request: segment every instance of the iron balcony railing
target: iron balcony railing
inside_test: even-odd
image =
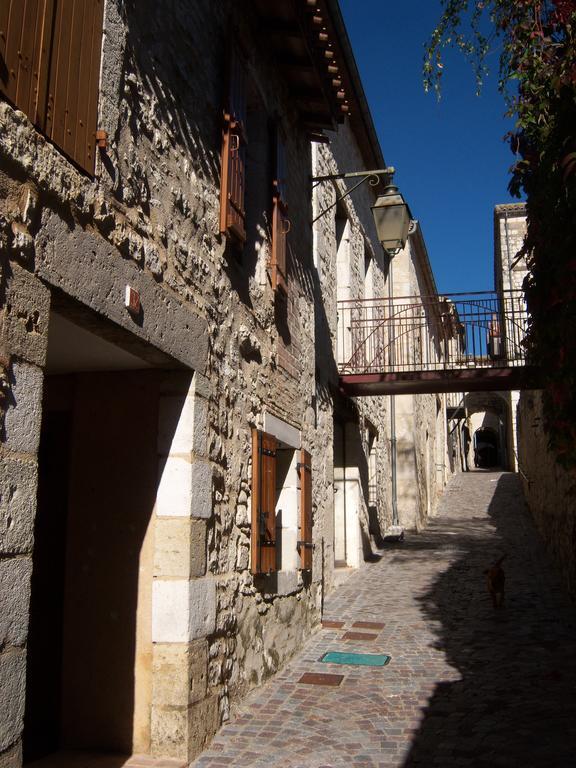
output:
[[[338,301],[338,366],[341,374],[362,374],[392,372],[458,370],[470,368],[505,368],[525,365],[525,348],[523,344],[527,326],[527,313],[524,296],[521,291],[509,291],[498,294],[491,292],[463,293],[430,297],[417,296],[362,300]]]

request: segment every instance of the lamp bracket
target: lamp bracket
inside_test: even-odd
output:
[[[345,173],[311,177],[313,184],[313,188],[323,182],[344,179],[348,179],[359,178],[360,180],[349,189],[337,198],[335,202],[323,210],[311,221],[312,225],[340,203],[339,202],[348,196],[364,183],[368,181],[370,186],[377,186],[380,182],[380,176],[387,176],[391,180],[395,172],[395,167],[388,167],[383,169]]]

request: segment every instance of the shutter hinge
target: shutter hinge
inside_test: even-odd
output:
[[[108,133],[104,130],[100,129],[95,131],[95,137],[97,145],[100,149],[106,149],[108,145]]]
[[[310,473],[312,470],[312,469],[310,465],[304,463],[298,462],[297,465],[297,471],[299,471],[302,469],[308,470]]]
[[[263,455],[276,458],[276,452],[277,451],[264,448],[263,447],[261,451]]]
[[[297,547],[300,548],[312,549],[312,551],[315,547],[315,546],[312,542],[306,541],[298,541],[297,543]]]

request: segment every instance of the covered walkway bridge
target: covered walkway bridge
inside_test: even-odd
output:
[[[338,305],[338,360],[341,388],[348,395],[412,394],[443,392],[502,391],[540,388],[539,370],[527,363],[524,341],[527,325],[527,311],[522,291],[509,291],[504,293],[484,292],[427,297],[414,296],[379,299],[341,301]]]

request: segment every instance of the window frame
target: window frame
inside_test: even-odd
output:
[[[253,575],[269,575],[278,571],[312,571],[313,548],[312,501],[312,456],[306,450],[296,448],[267,432],[252,428],[251,541],[251,561],[250,570]],[[292,451],[294,458],[288,462],[293,466],[282,489],[277,487],[277,464],[279,453],[284,450]],[[278,503],[285,492],[294,499],[295,507],[284,509],[285,516],[292,517],[294,522],[277,530],[277,517],[280,509]],[[294,541],[295,551],[284,552],[286,541]],[[278,552],[280,552],[285,563],[278,563]],[[285,569],[286,561],[290,562],[290,567]]]

